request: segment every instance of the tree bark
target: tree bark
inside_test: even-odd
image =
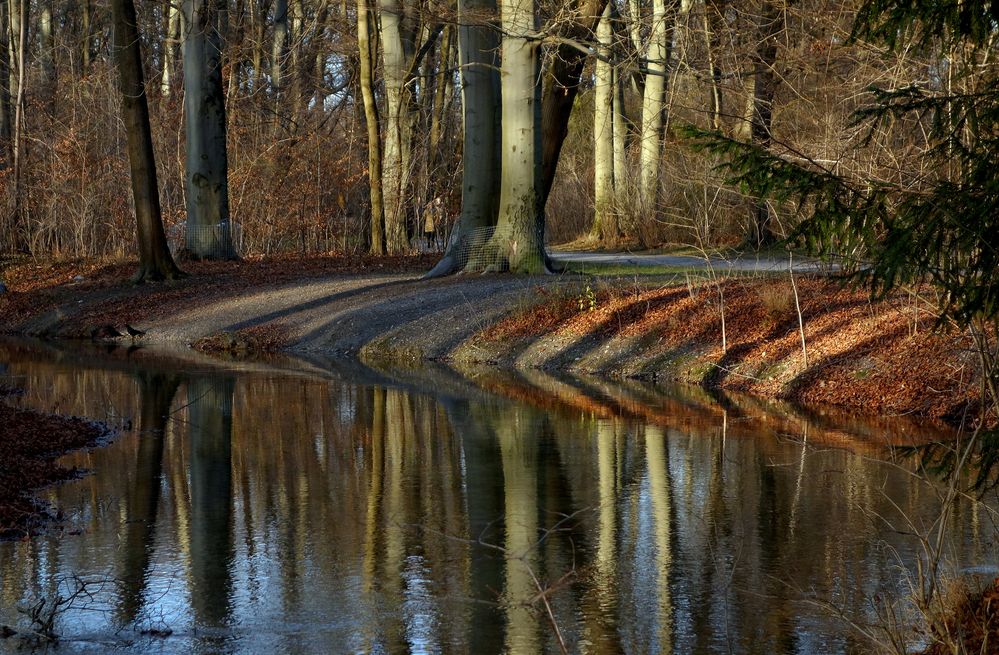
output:
[[[126,131],[133,200],[136,217],[139,268],[134,278],[137,282],[143,282],[179,278],[181,274],[170,253],[163,229],[147,100],[144,81],[139,37],[133,0],[112,0],[115,59],[119,75],[119,88],[122,98],[122,118]]]
[[[536,33],[534,0],[500,0],[499,5],[502,29],[501,94],[502,117],[501,134],[501,175],[500,203],[496,231],[492,238],[498,256],[490,269],[537,274],[546,270],[544,247],[544,213],[542,200],[541,87],[538,81],[538,44],[527,36]]]
[[[754,109],[751,130],[752,142],[760,147],[769,148],[772,142],[773,103],[777,82],[777,77],[774,70],[777,52],[777,42],[782,26],[780,13],[770,0],[763,2],[760,20],[758,41],[755,66],[753,105]],[[756,202],[751,238],[757,248],[762,248],[775,242],[777,238],[773,230],[770,207],[765,199],[761,199]]]
[[[273,29],[273,39],[271,57],[271,84],[274,95],[278,97],[283,89],[284,79],[284,69],[286,54],[286,46],[288,38],[288,0],[276,0],[274,12]]]
[[[658,193],[659,173],[662,156],[662,145],[668,52],[668,36],[666,26],[666,11],[665,0],[653,0],[653,9],[651,31],[645,57],[647,71],[643,99],[640,164],[640,194],[642,211],[649,213],[654,211]]]
[[[5,83],[0,83],[0,170],[6,169],[11,163],[12,152],[11,147],[12,130],[11,103],[10,86],[5,82],[10,77],[11,65],[8,38],[9,34],[9,18],[6,3],[0,0],[0,79]]]
[[[460,0],[458,33],[463,119],[462,208],[443,259],[426,275],[431,278],[462,271],[488,237],[488,229],[496,224],[501,173],[500,152],[500,78],[498,68],[499,34],[495,21],[497,8],[495,0]]]
[[[222,30],[225,7],[223,0],[184,0],[183,8],[186,27],[184,43],[184,73],[186,140],[187,145],[185,178],[187,195],[187,249],[191,257],[209,259],[233,259],[237,257],[233,244],[229,208],[225,97],[222,82]]]
[[[415,52],[413,22],[400,0],[379,0],[380,41],[383,55],[383,71],[385,86],[385,131],[382,180],[385,215],[386,246],[389,253],[405,252],[409,246],[406,221],[406,203],[410,177],[411,116],[412,95],[409,86],[411,70]]]
[[[357,0],[357,11],[360,81],[367,128],[368,172],[371,213],[370,222],[370,253],[376,255],[385,254],[384,207],[382,191],[382,170],[380,125],[378,109],[374,94],[373,65],[374,61],[371,45],[371,30],[369,22],[370,17],[367,0]]]
[[[596,31],[597,39],[597,57],[595,61],[594,86],[594,216],[590,234],[593,239],[599,241],[616,238],[616,231],[613,226],[614,192],[614,92],[613,73],[611,61],[613,30],[611,22],[611,4],[607,3]]]
[[[171,96],[175,69],[177,46],[181,33],[181,12],[179,6],[172,1],[169,6],[163,45],[163,59],[160,92],[163,97]]]

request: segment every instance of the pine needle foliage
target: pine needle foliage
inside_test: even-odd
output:
[[[687,126],[680,128],[696,150],[705,150],[721,157],[727,177],[745,192],[798,208],[799,220],[789,236],[790,243],[818,256],[835,259],[854,281],[868,285],[875,297],[882,297],[900,285],[930,281],[939,292],[941,318],[965,327],[975,321],[995,324],[999,315],[999,75],[989,61],[950,73],[955,76],[974,76],[973,91],[949,92],[927,83],[892,89],[871,87],[869,105],[853,114],[854,126],[865,127],[867,137],[857,147],[867,147],[878,130],[905,120],[916,121],[927,129],[929,146],[923,155],[935,163],[933,175],[907,186],[880,180],[850,178],[797,153],[787,157],[773,149],[734,140],[718,132]],[[985,59],[999,28],[999,1],[949,2],[922,0],[869,0],[859,11],[852,38],[877,39],[890,49],[915,42],[924,48],[934,44],[945,53],[962,48],[965,61]],[[984,56],[975,58],[971,51],[980,51]],[[950,57],[947,65],[958,67]]]

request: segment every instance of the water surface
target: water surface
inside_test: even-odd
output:
[[[151,353],[0,343],[7,376],[26,389],[22,404],[105,420],[122,431],[110,447],[69,456],[66,463],[89,468],[94,474],[42,493],[69,516],[64,529],[29,541],[0,544],[0,624],[26,625],[16,606],[87,588],[58,618],[63,650],[90,652],[297,653],[310,652],[559,652],[559,638],[572,653],[866,653],[868,645],[815,599],[862,623],[875,620],[875,600],[897,591],[919,550],[901,517],[928,526],[938,510],[934,489],[904,467],[884,462],[885,445],[936,436],[930,427],[898,420],[864,421],[736,397],[712,397],[697,388],[659,389],[644,385],[482,371],[468,379],[446,370],[373,370],[351,362],[214,363],[185,355],[184,361]],[[947,525],[949,560],[960,567],[986,563],[995,526],[973,503],[961,501]]]

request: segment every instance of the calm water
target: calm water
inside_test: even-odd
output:
[[[346,362],[207,363],[124,351],[71,350],[0,343],[0,373],[25,388],[24,405],[102,419],[121,429],[122,435],[108,448],[66,458],[94,474],[43,493],[69,515],[65,531],[23,542],[0,544],[0,623],[25,626],[17,605],[87,586],[59,618],[60,650],[217,653],[402,652],[558,652],[557,633],[572,653],[831,653],[867,651],[864,643],[810,598],[828,601],[859,622],[874,620],[873,597],[896,590],[916,555],[917,541],[904,534],[900,510],[917,524],[930,522],[938,510],[933,489],[900,467],[880,462],[885,443],[932,436],[927,428],[895,421],[867,423],[740,398],[715,399],[696,389],[659,390],[639,384],[480,372],[469,380],[447,370],[376,371]],[[948,526],[950,560],[963,567],[991,562],[995,524],[969,503],[958,505]]]

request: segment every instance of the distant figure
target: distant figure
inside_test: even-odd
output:
[[[8,290],[5,284],[1,281],[0,282],[0,296]]]
[[[428,250],[433,250],[435,239],[437,225],[443,217],[443,198],[439,196],[427,204],[424,213],[424,224],[423,229],[425,241]]]
[[[126,323],[125,328],[129,336],[134,340],[134,339],[143,337],[146,333],[146,331],[140,330]]]

